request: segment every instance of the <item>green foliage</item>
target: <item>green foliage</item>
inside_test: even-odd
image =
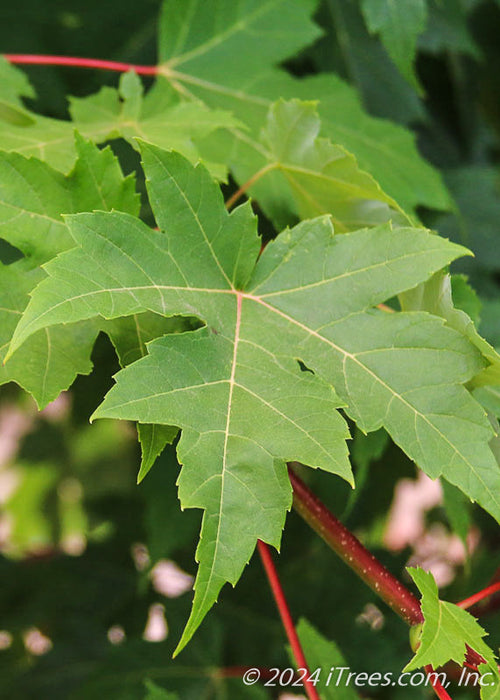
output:
[[[356,93],[334,75],[329,74],[296,80],[276,65],[318,37],[318,28],[307,18],[314,2],[295,3],[291,7],[282,0],[265,3],[243,2],[233,7],[225,0],[213,0],[192,5],[165,3],[161,20],[158,46],[163,75],[193,96],[200,98],[213,108],[231,110],[247,127],[248,131],[235,133],[228,156],[232,170],[239,181],[244,183],[256,170],[254,160],[260,151],[257,142],[267,110],[277,97],[321,100],[318,111],[323,127],[323,135],[353,154],[362,168],[375,177],[384,191],[409,213],[419,204],[437,208],[448,208],[450,201],[438,175],[418,155],[411,135],[400,127],[371,118],[363,111]],[[216,146],[229,147],[219,140]],[[279,25],[279,41],[274,35]]]
[[[405,670],[412,670],[428,664],[438,667],[450,660],[456,661],[460,665],[464,662],[468,646],[478,652],[486,662],[480,666],[481,671],[493,673],[494,685],[500,684],[500,676],[493,652],[483,640],[486,633],[470,613],[450,603],[439,600],[437,586],[431,573],[417,568],[409,570],[412,577],[422,593],[422,610],[424,617],[424,622],[417,651],[411,661],[406,665]],[[482,693],[482,697],[491,697],[488,693]]]
[[[333,667],[342,667],[346,665],[345,660],[337,646],[334,642],[326,640],[306,619],[302,618],[297,625],[297,632],[305,653],[309,669],[313,674],[315,669],[322,669],[323,679],[319,673],[319,682],[314,686],[323,700],[354,700],[358,697],[354,689],[349,686],[341,685],[337,686],[333,683],[327,684],[329,669]]]
[[[211,110],[200,101],[182,101],[168,82],[160,77],[147,95],[143,96],[144,89],[138,76],[132,72],[122,76],[118,90],[106,87],[96,94],[86,98],[72,98],[70,110],[74,124],[84,135],[98,143],[122,137],[135,147],[137,137],[150,141],[158,145],[175,149],[196,162],[200,154],[195,143],[218,129],[241,126],[229,113],[221,110]],[[226,174],[226,164],[209,163],[210,170],[222,180]]]
[[[351,478],[345,445],[348,430],[335,409],[341,406],[367,431],[384,426],[398,444],[433,478],[443,474],[499,519],[499,482],[495,460],[485,441],[491,428],[467,392],[456,383],[473,377],[482,365],[465,339],[427,315],[368,311],[376,304],[417,283],[462,253],[460,248],[422,230],[385,227],[363,230],[336,238],[327,219],[305,222],[270,243],[252,272],[259,245],[253,216],[245,204],[227,215],[218,190],[202,167],[194,169],[186,160],[145,144],[142,149],[151,205],[162,233],[156,233],[125,214],[78,215],[68,223],[77,247],[45,266],[49,277],[38,286],[14,334],[10,353],[40,329],[99,316],[109,319],[149,311],[168,315],[193,313],[207,325],[196,333],[165,337],[150,345],[148,357],[127,369],[95,415],[178,426],[184,430],[177,450],[184,469],[179,485],[183,507],[202,507],[206,510],[197,557],[200,562],[192,617],[180,646],[187,641],[214,602],[224,581],[236,583],[259,538],[278,546],[286,509],[291,507],[283,461],[295,460]],[[315,374],[303,373],[293,359],[300,347],[300,358]],[[418,368],[409,379],[405,369],[409,363]]]
[[[85,210],[101,209],[105,210],[116,209],[138,215],[139,202],[133,177],[124,178],[120,168],[110,149],[99,151],[77,133],[74,138],[78,159],[75,166],[69,175],[65,176],[45,163],[33,158],[26,158],[16,153],[2,153],[0,168],[3,183],[0,205],[0,230],[2,238],[21,250],[33,265],[40,265],[74,244],[62,216]]]
[[[392,0],[362,0],[361,6],[370,32],[375,33],[380,33],[383,42],[389,54],[407,80],[415,86],[419,86],[415,74],[413,64],[415,59],[417,38],[422,32],[426,24],[427,4],[426,0],[399,0],[399,2],[392,2]]]
[[[392,199],[383,193],[380,187],[369,174],[360,171],[354,157],[341,147],[332,145],[328,140],[319,138],[320,122],[313,103],[292,100],[287,102],[281,101],[271,106],[261,137],[264,147],[262,163],[255,159],[256,171],[262,173],[260,185],[255,185],[249,190],[263,206],[278,227],[287,223],[291,213],[301,219],[309,218],[334,211],[333,223],[338,233],[392,220],[408,223],[406,218]]]
[[[0,198],[0,229],[3,239],[21,251],[25,257],[12,265],[0,265],[0,316],[1,354],[4,359],[12,331],[28,302],[30,293],[43,274],[38,266],[74,244],[63,216],[84,209],[116,209],[134,214],[138,214],[139,202],[132,177],[124,178],[116,159],[108,148],[100,151],[77,134],[75,138],[78,160],[70,174],[66,177],[43,162],[16,154],[3,153],[0,159],[2,186]],[[77,374],[88,374],[91,370],[90,355],[99,327],[94,322],[44,331],[34,336],[13,362],[0,368],[0,383],[14,381],[31,393],[40,407],[45,406],[73,382]]]
[[[144,697],[144,700],[175,700],[179,697],[176,694],[170,693],[166,691],[150,681],[146,681],[145,685],[146,687],[147,693]]]
[[[87,138],[98,144],[121,137],[134,146],[136,137],[147,138],[160,145],[174,148],[195,161],[200,155],[195,143],[217,129],[239,126],[239,122],[227,112],[220,110],[212,110],[200,102],[190,102],[180,101],[175,91],[162,77],[158,78],[153,89],[143,96],[143,86],[138,76],[133,72],[122,75],[118,89],[105,87],[95,94],[84,98],[72,98],[70,102],[70,112],[73,124],[66,121],[39,116],[27,110],[17,101],[12,105],[12,83],[23,96],[27,91],[15,68],[8,66],[5,87],[0,90],[0,97],[6,98],[6,105],[0,115],[0,148],[27,156],[35,156],[60,170],[68,171],[80,154],[73,144],[75,127]],[[223,180],[226,173],[226,165],[218,163],[209,163],[212,172]]]
[[[476,1],[299,0],[168,0],[146,4],[71,0],[63,9],[53,0],[42,11],[34,0],[22,0],[0,27],[4,51],[79,53],[159,66],[153,79],[127,71],[120,77],[46,66],[22,70],[0,60],[0,356],[0,445],[1,556],[0,697],[146,699],[176,698],[267,699],[274,689],[242,684],[242,667],[285,669],[289,664],[282,630],[259,563],[252,557],[258,538],[280,550],[278,565],[293,614],[305,614],[297,629],[311,669],[348,665],[358,671],[398,673],[409,656],[405,626],[294,516],[286,463],[293,461],[307,483],[399,577],[408,558],[388,551],[387,514],[401,478],[414,478],[416,468],[443,482],[443,500],[419,524],[423,537],[459,535],[469,556],[446,596],[453,600],[485,586],[492,576],[500,513],[499,425],[500,407],[500,261],[498,254],[499,52],[494,31],[500,12],[496,4]],[[483,629],[465,610],[440,600],[432,574],[414,569],[425,619],[420,644],[407,668],[463,661],[467,644],[487,660],[480,670],[499,675]],[[424,699],[426,688],[389,686],[369,690],[383,700]],[[357,698],[354,686],[330,686],[316,685],[321,698]],[[151,642],[151,619],[164,615],[164,641]],[[194,596],[169,589],[175,578],[188,588],[196,574]],[[495,698],[499,685],[482,688],[482,698]],[[492,624],[492,648],[500,642]],[[162,572],[176,571],[165,585]]]

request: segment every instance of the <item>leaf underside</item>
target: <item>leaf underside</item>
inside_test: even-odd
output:
[[[199,319],[204,326],[191,332],[164,335],[148,344],[148,355],[123,369],[95,416],[131,419],[142,423],[176,426],[183,430],[177,449],[183,467],[178,485],[182,506],[205,509],[197,558],[200,563],[192,612],[178,650],[186,644],[228,580],[235,585],[259,538],[278,547],[291,492],[284,462],[294,459],[352,480],[345,442],[348,435],[346,423],[336,409],[343,407],[365,432],[385,427],[395,442],[433,478],[442,475],[500,519],[498,466],[487,443],[493,433],[482,409],[462,385],[480,371],[485,364],[479,352],[463,335],[444,325],[444,320],[424,312],[385,313],[374,306],[424,281],[466,250],[421,229],[385,225],[335,236],[328,216],[301,223],[269,244],[260,257],[255,218],[248,203],[227,214],[219,189],[203,166],[193,167],[183,156],[141,143],[150,201],[160,232],[123,212],[80,214],[66,219],[76,246],[43,266],[48,276],[38,285],[13,337],[9,354],[40,329],[100,318],[111,319],[148,312]]]

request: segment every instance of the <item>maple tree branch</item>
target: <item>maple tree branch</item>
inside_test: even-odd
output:
[[[361,543],[328,509],[295,473],[289,464],[288,470],[294,496],[293,507],[310,526],[371,589],[396,613],[411,626],[424,622],[420,604],[416,597],[380,562]],[[467,654],[465,664],[475,668],[485,662],[482,656],[466,644]]]
[[[303,668],[307,670],[304,688],[308,696],[309,700],[320,700],[319,696],[313,684],[309,682],[310,673],[302,646],[295,628],[279,577],[268,545],[260,540],[257,543],[259,553],[272,591],[274,596],[279,613],[286,633],[298,668]]]
[[[419,602],[415,596],[367,550],[353,534],[337,519],[294,472],[290,467],[289,472],[294,494],[294,508],[301,516],[363,581],[406,622],[411,625],[419,624],[424,620]]]
[[[159,68],[155,65],[151,66],[131,64],[122,62],[90,58],[48,55],[20,54],[3,54],[4,58],[12,64],[39,65],[57,65],[69,67],[75,67],[115,71],[121,72],[134,71],[138,74],[147,75],[157,75]]]
[[[228,210],[234,206],[234,205],[248,189],[266,174],[277,167],[277,163],[270,163],[262,167],[260,170],[259,170],[251,177],[235,192],[231,196],[227,201],[225,205]]]

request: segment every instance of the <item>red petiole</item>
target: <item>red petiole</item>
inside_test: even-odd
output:
[[[482,590],[471,596],[455,604],[464,609],[468,609],[480,601],[484,599],[489,597],[500,590],[500,582],[492,584]]]
[[[292,619],[291,615],[277,571],[268,545],[259,540],[257,544],[259,552],[276,604],[298,668],[308,669],[304,688],[308,696],[309,700],[320,700],[319,696],[313,684],[308,681],[310,673],[304,653]]]
[[[147,75],[156,75],[159,67],[155,65],[151,66],[139,65],[113,61],[89,58],[47,55],[19,54],[4,54],[4,58],[12,64],[37,65],[47,65],[85,68],[92,69],[107,70],[121,72],[134,71],[138,74]]]

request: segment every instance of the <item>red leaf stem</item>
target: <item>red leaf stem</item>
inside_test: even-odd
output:
[[[253,184],[262,178],[263,176],[277,167],[277,163],[269,163],[261,168],[248,179],[237,191],[233,193],[225,203],[226,209],[231,209]]]
[[[497,582],[490,585],[482,590],[471,596],[455,604],[463,609],[467,609],[480,601],[500,591],[500,582]]]
[[[483,616],[483,615],[497,611],[500,607],[500,594],[494,594],[487,600],[481,601],[474,605],[470,611],[475,617]],[[489,586],[500,582],[500,566],[495,572],[491,580]]]
[[[440,682],[438,678],[434,677],[434,681],[431,685],[437,697],[443,700],[452,700],[451,696],[447,692]],[[428,675],[435,673],[431,665],[425,665],[424,669]]]
[[[21,54],[4,54],[4,58],[11,63],[15,64],[36,65],[57,65],[69,67],[77,67],[91,69],[107,70],[121,72],[134,71],[138,74],[147,75],[156,75],[159,67],[155,65],[151,66],[139,65],[121,62],[89,58],[63,56],[45,55]]]
[[[308,669],[304,688],[308,696],[309,700],[320,700],[319,696],[313,684],[308,682],[310,673],[304,653],[292,619],[291,615],[277,571],[268,545],[258,539],[257,545],[259,552],[276,604],[298,668]]]

